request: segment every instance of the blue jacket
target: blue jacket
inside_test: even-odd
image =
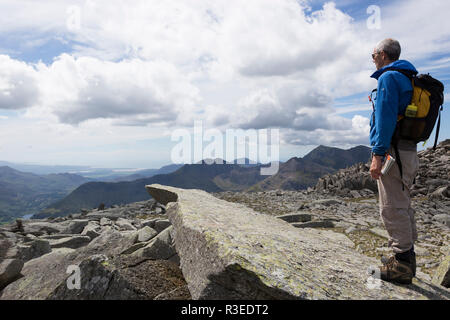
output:
[[[416,75],[417,71],[411,63],[405,60],[398,60],[374,72],[371,77],[378,80],[377,93],[375,104],[375,109],[372,115],[370,123],[370,143],[373,153],[379,155],[384,155],[390,147],[391,141],[397,122],[397,116],[404,113],[407,106],[411,101],[412,97],[412,87],[411,80],[406,76],[399,72],[391,70],[385,71],[389,67],[412,71]]]

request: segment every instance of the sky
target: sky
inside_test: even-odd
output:
[[[448,87],[450,80],[450,21],[446,16],[450,9],[450,2],[433,0],[381,1],[232,0],[179,0],[173,1],[125,0],[1,0],[0,10],[3,14],[0,23],[0,160],[14,162],[50,165],[81,165],[122,168],[158,168],[172,162],[174,149],[181,140],[173,140],[173,133],[182,130],[194,133],[194,123],[201,123],[203,130],[217,130],[225,136],[226,130],[279,130],[279,160],[285,161],[292,157],[301,157],[319,145],[347,148],[359,145],[369,145],[369,121],[372,107],[367,97],[377,82],[369,76],[376,70],[370,56],[376,44],[384,38],[396,38],[402,46],[401,58],[412,62],[421,73],[429,73]],[[450,138],[448,103],[444,103],[439,141]],[[431,147],[434,134],[424,147]],[[447,89],[444,100],[450,100]]]

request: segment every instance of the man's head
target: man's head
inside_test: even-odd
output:
[[[378,70],[387,65],[399,59],[401,51],[400,45],[398,41],[390,38],[382,40],[378,43],[374,49],[372,56],[373,62],[375,63],[377,70]]]

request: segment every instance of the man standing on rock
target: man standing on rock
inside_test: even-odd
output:
[[[399,140],[397,144],[399,155],[401,159],[401,173],[398,160],[386,174],[381,174],[382,165],[386,155],[395,156],[392,140],[396,128],[398,115],[404,114],[407,106],[411,101],[413,89],[410,79],[403,73],[392,69],[400,70],[415,76],[418,72],[410,62],[403,60],[399,60],[401,49],[399,42],[392,39],[385,39],[377,44],[373,51],[372,58],[377,70],[371,77],[378,80],[377,93],[370,125],[370,143],[372,147],[372,160],[370,171],[371,177],[377,180],[379,194],[380,214],[385,227],[389,235],[389,246],[393,248],[394,255],[388,259],[383,256],[382,260],[383,264],[380,268],[381,279],[386,281],[410,284],[415,273],[416,263],[414,248],[414,243],[417,239],[417,232],[414,216],[415,212],[411,207],[410,189],[419,167],[416,142],[407,140]]]

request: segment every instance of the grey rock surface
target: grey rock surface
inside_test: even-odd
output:
[[[177,254],[174,244],[172,234],[173,227],[167,228],[150,241],[146,246],[136,251],[131,255],[151,259],[156,260],[160,259],[164,260],[169,259]]]
[[[91,240],[91,238],[87,236],[83,236],[79,235],[80,236],[75,236],[69,237],[53,240],[51,240],[50,244],[51,248],[69,248],[74,249],[79,248],[88,244]]]
[[[17,256],[15,256],[25,262],[51,252],[51,247],[49,241],[42,239],[36,239],[32,241],[25,244],[20,245],[20,243],[17,247]]]
[[[434,284],[444,286],[442,287],[449,288],[450,286],[450,255],[444,258],[444,259],[440,264],[432,280]]]
[[[352,248],[353,243],[343,239],[344,235],[335,232],[306,228],[300,230],[281,220],[271,216],[261,214],[241,204],[222,201],[201,190],[187,190],[154,184],[146,187],[148,192],[159,202],[166,201],[168,215],[175,231],[174,238],[182,269],[193,299],[425,299],[449,299],[449,291],[438,289],[428,281],[416,281],[412,286],[399,286],[381,281],[377,290],[370,289],[367,267],[379,265],[377,260],[361,254]]]
[[[20,275],[20,273],[23,267],[24,263],[22,260],[16,259],[7,259],[3,260],[0,260],[0,290],[1,290],[9,284],[17,279]]]
[[[159,233],[171,225],[170,221],[166,219],[160,219],[156,220],[154,225],[154,229]]]
[[[157,235],[158,235],[158,232],[154,229],[147,226],[146,226],[138,231],[138,236],[137,241],[140,242],[146,242],[150,240]]]
[[[80,234],[87,225],[88,225],[89,221],[90,220],[73,219],[64,224],[67,226],[61,231],[61,233],[72,234]]]

